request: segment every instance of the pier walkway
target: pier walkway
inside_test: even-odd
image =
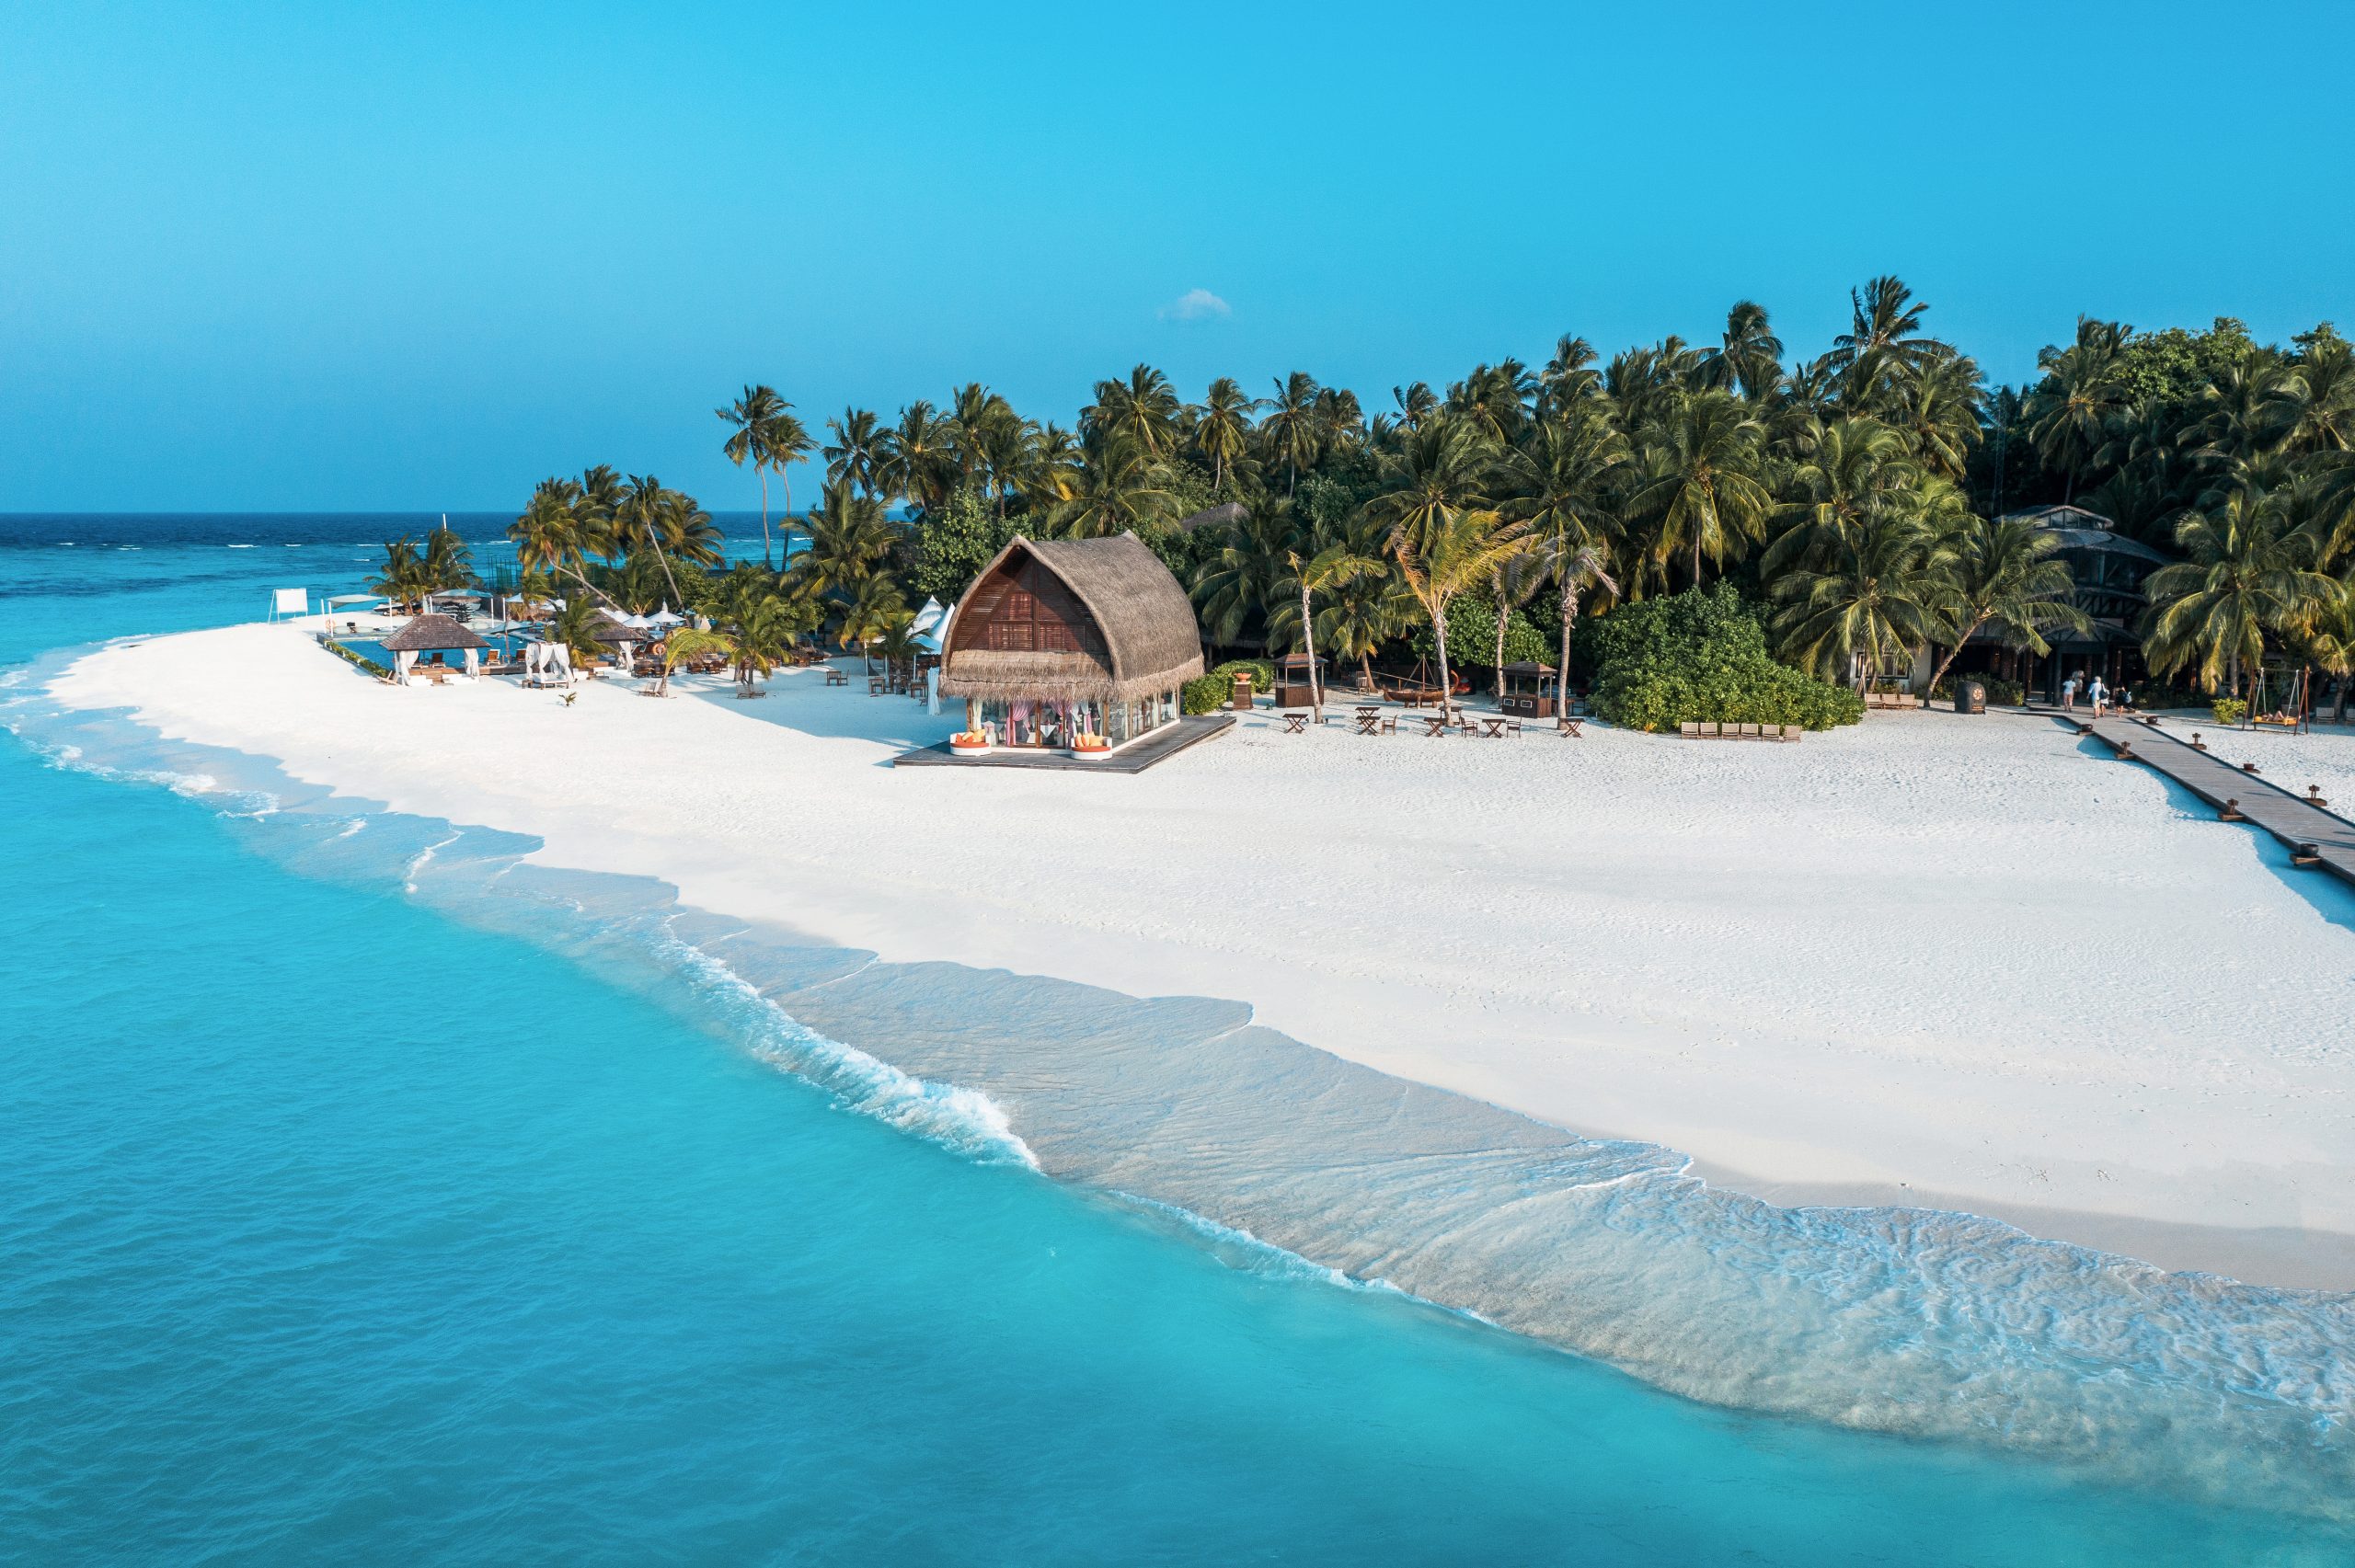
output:
[[[2355,886],[2355,822],[2257,773],[2219,760],[2188,739],[2197,730],[2189,721],[2168,720],[2165,727],[2142,717],[2109,716],[2097,721],[2062,715],[2059,720],[2100,741],[2120,757],[2151,766],[2214,807],[2224,821],[2243,820],[2262,829],[2291,849],[2295,864],[2323,869]]]

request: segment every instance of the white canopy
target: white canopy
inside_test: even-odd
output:
[[[925,651],[936,654],[941,651],[941,640],[949,612],[936,598],[929,598],[911,622],[910,630],[913,638]]]
[[[684,623],[685,618],[670,611],[666,605],[656,613],[644,619],[644,624],[650,626],[664,627],[679,625]]]

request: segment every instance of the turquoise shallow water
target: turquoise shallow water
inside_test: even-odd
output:
[[[534,945],[452,919],[416,864],[442,825],[273,814],[67,767],[0,741],[0,882],[17,893],[17,931],[0,956],[0,1501],[10,1552],[31,1561],[934,1562],[2214,1562],[2355,1561],[2343,1528],[2324,1518],[2104,1482],[2078,1467],[1714,1409],[1399,1296],[1362,1288],[1154,1210],[1046,1181],[966,1123],[847,1114],[844,1093],[798,1078],[708,984],[602,937],[594,917]],[[0,547],[0,661],[80,641],[241,618],[286,571],[203,542],[111,552]],[[321,587],[336,551],[311,544],[304,577]]]

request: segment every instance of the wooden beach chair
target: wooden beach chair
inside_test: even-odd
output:
[[[1762,726],[1755,723],[1743,723],[1739,726],[1739,738],[1763,738]]]
[[[1696,721],[1683,721],[1680,726],[1680,737],[1685,738],[1698,738],[1701,733],[1701,725]]]

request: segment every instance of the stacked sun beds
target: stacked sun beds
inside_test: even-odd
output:
[[[1804,732],[1801,726],[1788,724],[1770,725],[1706,721],[1683,721],[1680,727],[1680,736],[1686,738],[1719,738],[1794,741],[1800,739]]]

